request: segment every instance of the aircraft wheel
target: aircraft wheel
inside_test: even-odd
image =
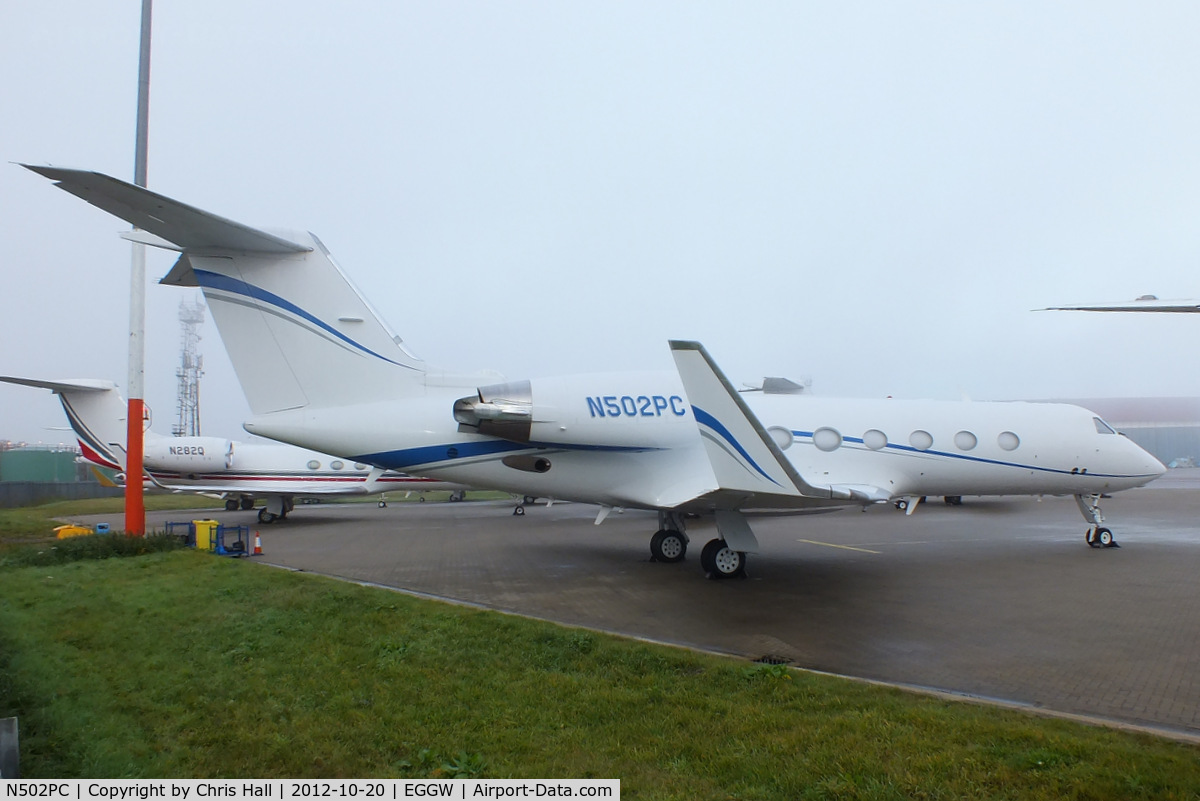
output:
[[[265,524],[269,524],[273,522],[277,519],[276,515],[270,512],[265,508],[259,510],[258,517],[259,522]]]
[[[709,576],[716,579],[733,578],[743,576],[745,572],[746,554],[731,549],[723,539],[715,539],[707,543],[701,554],[701,564]]]
[[[650,548],[652,560],[667,563],[675,563],[681,561],[685,558],[687,544],[680,532],[669,529],[662,529],[654,534],[650,543]]]
[[[536,499],[534,496],[526,495],[523,498],[523,503],[526,505],[531,505],[535,503]]]
[[[1085,533],[1085,540],[1090,547],[1096,548],[1101,547],[1096,538],[1097,530],[1096,528],[1089,528]]]
[[[513,513],[514,516],[525,516],[525,509],[523,505],[519,505],[514,508]]]
[[[250,510],[254,508],[254,499],[249,497],[243,497],[240,501],[240,508],[246,511]]]
[[[1099,547],[1111,547],[1114,542],[1114,538],[1110,529],[1103,527],[1096,529],[1094,537],[1094,544]]]
[[[902,512],[907,510],[909,504],[907,500],[897,500],[894,505],[897,510]]]
[[[381,508],[386,508],[387,504],[385,500],[380,500],[378,503],[378,507]]]
[[[235,499],[229,499],[225,501],[225,510],[230,512],[237,511],[239,507],[239,502]]]

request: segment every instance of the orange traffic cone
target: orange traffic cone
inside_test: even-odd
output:
[[[258,531],[255,531],[255,537],[254,546],[252,555],[262,555],[263,553],[261,545],[261,539]]]

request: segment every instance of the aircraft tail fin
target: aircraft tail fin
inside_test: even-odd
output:
[[[71,426],[88,461],[123,471],[125,462],[126,424],[128,409],[125,401],[113,382],[99,379],[82,379],[49,381],[14,377],[0,376],[0,381],[12,384],[48,389],[58,395]]]
[[[672,353],[702,437],[711,467],[721,490],[726,494],[733,493],[830,499],[851,497],[849,493],[810,484],[800,476],[739,394],[699,342],[670,341]]]
[[[408,351],[335,262],[320,240],[308,233],[271,234],[237,223],[110,177],[92,172],[44,167],[28,167],[55,181],[57,186],[154,235],[136,239],[154,244],[161,239],[183,253],[161,283],[201,287],[253,413],[259,416],[292,409],[335,407],[422,394],[425,386],[426,364]]]

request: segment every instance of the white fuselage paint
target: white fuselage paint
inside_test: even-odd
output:
[[[245,424],[251,432],[406,472],[518,493],[617,506],[669,509],[706,490],[707,464],[692,406],[671,399],[686,398],[677,376],[669,374],[616,374],[533,380],[533,421],[528,444],[461,431],[451,416],[452,403],[465,392],[430,391],[420,397],[328,409],[306,409],[261,416]],[[1164,472],[1161,464],[1125,436],[1103,432],[1090,410],[1064,404],[830,399],[817,396],[746,393],[743,397],[765,428],[791,432],[783,454],[810,484],[875,488],[891,498],[927,495],[1090,494],[1141,486]],[[538,453],[552,464],[543,474],[506,466],[504,457]],[[822,428],[822,445],[833,450],[818,449],[812,435]]]
[[[461,489],[461,487],[433,478],[404,475],[392,470],[369,482],[371,466],[285,445],[233,442],[228,466],[213,463],[205,454],[182,455],[175,458],[146,458],[143,466],[158,485],[170,490],[249,495],[280,495],[302,497],[376,494],[391,491],[425,491],[443,489]],[[154,437],[146,442],[154,442],[155,448],[184,447],[177,444],[181,438]]]

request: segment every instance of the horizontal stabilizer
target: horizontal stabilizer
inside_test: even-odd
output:
[[[268,253],[306,253],[310,248],[232,221],[97,172],[30,165],[21,165],[54,181],[56,185],[115,216],[180,248],[206,250],[210,249]]]
[[[0,376],[0,382],[47,389],[60,394],[67,392],[101,392],[115,389],[116,385],[112,381],[97,379],[63,379],[51,381],[5,376]]]
[[[680,377],[700,431],[713,472],[721,490],[751,494],[830,499],[852,497],[848,491],[835,492],[832,488],[812,486],[800,476],[701,344],[697,342],[671,341],[670,344]]]

